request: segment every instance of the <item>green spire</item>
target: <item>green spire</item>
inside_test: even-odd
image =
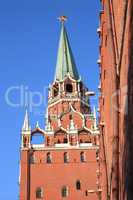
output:
[[[79,75],[76,67],[74,59],[70,45],[67,34],[64,24],[64,22],[62,22],[61,33],[59,44],[58,54],[56,68],[55,80],[62,81],[66,76],[66,75],[70,74],[70,75],[73,79],[77,80],[79,79]]]

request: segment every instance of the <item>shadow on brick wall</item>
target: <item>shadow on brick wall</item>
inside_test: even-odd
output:
[[[123,165],[124,185],[124,189],[123,200],[125,199],[125,196],[127,196],[127,200],[133,200],[133,4],[132,2],[131,13],[131,23],[130,25],[131,29],[129,43],[129,61],[128,80],[128,100],[127,98],[128,104],[128,113],[129,114],[125,115],[124,127],[125,139],[125,145],[123,159]]]

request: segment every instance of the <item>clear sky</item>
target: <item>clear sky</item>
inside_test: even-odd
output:
[[[38,92],[42,94],[45,100],[40,106],[32,105],[30,108],[30,120],[33,128],[37,119],[43,128],[44,126],[44,116],[43,114],[46,107],[46,101],[47,95],[43,90],[53,81],[56,62],[58,44],[60,32],[60,25],[57,19],[58,16],[65,15],[69,17],[66,27],[67,29],[78,70],[86,84],[90,89],[97,92],[98,82],[98,67],[96,62],[98,57],[98,36],[96,30],[99,23],[99,11],[100,9],[99,0],[61,0],[21,0],[5,0],[0,2],[0,126],[1,124],[0,139],[1,142],[0,147],[0,175],[1,179],[0,184],[0,199],[7,200],[18,200],[19,191],[18,193],[19,159],[20,135],[25,109],[24,103],[25,105],[24,97],[36,104],[39,102],[39,97],[35,96],[35,92]]]

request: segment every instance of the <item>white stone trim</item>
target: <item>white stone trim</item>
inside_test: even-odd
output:
[[[92,147],[94,145],[91,143],[80,143],[79,146],[82,147]]]
[[[55,148],[63,148],[71,146],[68,144],[70,143],[61,143],[59,144],[55,144]]]
[[[46,147],[48,146],[43,147],[39,146],[41,147],[37,147],[37,146],[33,148],[34,147],[30,148],[21,148],[21,150],[31,150],[29,149],[36,150],[42,150],[46,151],[55,150],[76,150],[74,149],[79,150],[98,150],[99,148],[99,146],[98,145],[94,145],[90,146],[91,145],[87,146],[80,146],[79,144],[74,146],[68,145],[70,146],[55,147],[56,146],[52,147]]]
[[[48,108],[52,107],[53,106],[62,101],[68,101],[72,102],[76,101],[80,101],[85,105],[88,107],[91,107],[87,104],[89,103],[87,103],[83,100],[79,98],[58,98],[60,99],[52,103],[48,102],[49,104],[48,103]]]
[[[45,144],[31,144],[31,148],[44,148],[45,146]]]

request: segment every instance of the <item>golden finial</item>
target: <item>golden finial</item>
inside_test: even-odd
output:
[[[63,23],[66,21],[67,21],[68,17],[66,16],[61,16],[57,18]]]

